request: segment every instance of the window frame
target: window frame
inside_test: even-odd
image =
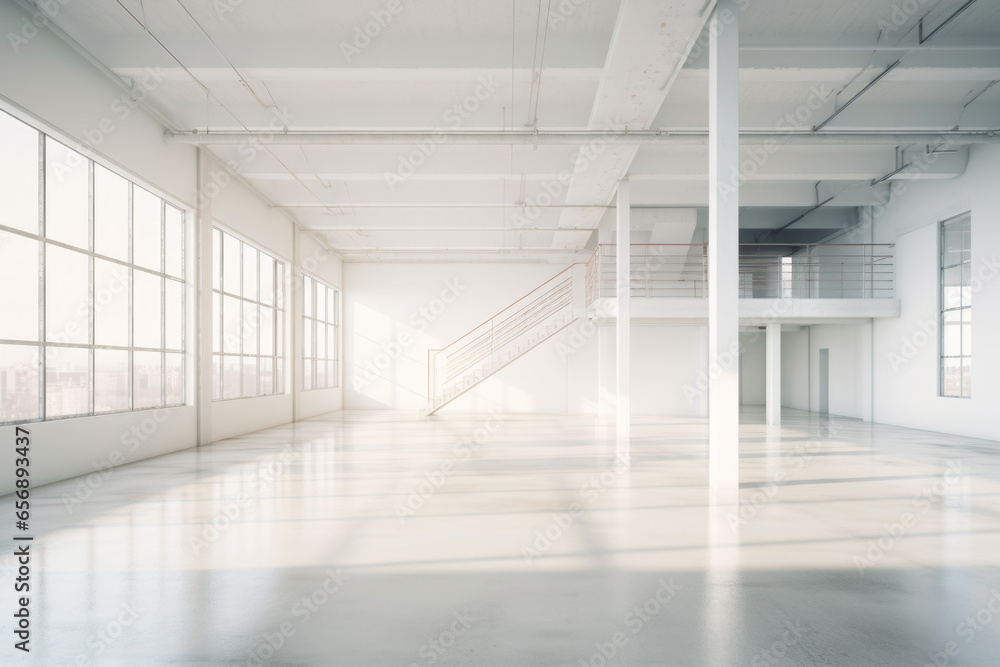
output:
[[[0,233],[15,235],[37,244],[38,252],[38,329],[34,340],[0,339],[0,345],[30,348],[37,351],[38,397],[37,416],[24,419],[0,419],[0,426],[35,423],[181,407],[190,404],[188,339],[190,210],[185,205],[147,183],[107,162],[87,147],[66,138],[35,119],[0,105],[0,112],[36,132],[38,140],[38,227],[34,232],[0,224]],[[58,144],[70,153],[78,156],[87,172],[87,241],[86,248],[51,238],[47,235],[47,180],[49,176],[49,142]],[[47,296],[48,278],[47,261],[50,247],[79,254],[87,263],[86,343],[52,340],[48,329]],[[99,167],[124,180],[127,187],[127,260],[106,255],[96,251],[96,174]],[[47,380],[50,372],[49,349],[78,349],[87,351],[87,409],[66,414],[51,415],[47,402]],[[124,269],[127,273],[127,345],[96,344],[97,303],[96,268],[98,260]],[[138,187],[151,194],[159,203],[160,260],[158,271],[134,264],[133,192]],[[133,288],[136,270],[155,277],[160,283],[160,331],[158,347],[135,347],[133,337],[135,310]],[[97,410],[97,374],[96,353],[103,350],[127,353],[127,409]],[[136,370],[133,358],[136,352],[160,355],[159,399],[155,405],[136,407]],[[167,347],[166,295],[168,280],[180,285],[180,348]],[[167,206],[178,211],[180,227],[180,256],[179,275],[168,274],[166,252],[167,224]],[[180,402],[167,402],[167,354],[179,354],[181,358],[179,384]]]
[[[938,361],[937,365],[938,397],[943,398],[971,399],[971,374],[972,356],[971,352],[972,304],[971,294],[972,288],[971,274],[972,262],[972,220],[971,211],[966,211],[942,221],[937,224],[938,304]],[[968,247],[964,245],[959,249],[960,261],[955,264],[945,264],[946,234],[949,225],[963,222],[969,224]],[[948,307],[945,299],[946,271],[956,268],[960,269],[961,281],[958,287],[962,295],[967,288],[970,296],[968,305],[962,300],[960,305]],[[959,355],[946,355],[946,315],[959,313]],[[959,359],[959,394],[946,393],[945,363],[947,359]],[[963,329],[965,320],[968,313],[970,340],[970,353],[965,354]],[[965,379],[966,362],[970,376],[967,384]],[[966,284],[966,276],[970,278]]]
[[[211,402],[234,401],[289,394],[287,378],[288,348],[286,332],[288,314],[286,288],[290,263],[285,259],[261,247],[218,221],[213,221],[211,250],[213,265],[212,277],[213,311],[212,331],[213,345],[211,361],[213,370]],[[246,321],[244,307],[249,303],[259,309],[265,307],[273,310],[272,327],[273,355],[260,354],[260,319],[254,326],[257,353],[244,353],[245,336],[239,336],[240,352],[226,352],[225,305],[227,297],[239,300],[241,327]],[[240,284],[237,292],[227,291],[226,278],[226,257],[225,240],[227,236],[239,243],[239,263]],[[245,247],[253,248],[257,253],[257,292],[255,300],[244,296]],[[262,301],[260,292],[261,256],[271,258],[272,265],[273,302],[269,304]],[[240,396],[226,396],[225,361],[230,358],[239,359],[240,377]],[[246,378],[246,359],[256,359],[256,392],[245,396],[244,385]],[[262,359],[271,359],[272,387],[271,393],[261,393]],[[215,246],[218,237],[219,247]]]
[[[303,270],[302,275],[302,322],[303,326],[302,341],[302,360],[303,368],[301,384],[302,392],[341,388],[341,348],[342,336],[341,323],[342,295],[341,289]],[[321,387],[317,382],[317,364],[321,359],[317,354],[317,330],[320,322],[326,327],[333,327],[334,337],[333,346],[329,340],[326,341],[326,353],[322,361],[328,364],[327,371],[324,375],[325,382]],[[317,302],[315,285],[319,284],[331,291],[333,296],[333,313],[327,307],[325,319],[320,320],[317,315]],[[305,288],[306,280],[313,280],[314,286],[309,291]],[[305,299],[308,292],[311,298],[311,308],[306,308]],[[307,350],[305,344],[307,331],[311,349]],[[332,362],[334,370],[331,377],[328,366]],[[311,386],[306,386],[306,378],[309,378]],[[307,363],[311,365],[308,374],[306,367]]]

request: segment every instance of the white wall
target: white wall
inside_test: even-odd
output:
[[[124,91],[48,29],[42,28],[15,52],[4,38],[5,48],[0,49],[0,107],[189,210],[189,238],[196,239],[194,216],[190,212],[199,204],[241,236],[292,263],[294,238],[292,222],[237,179],[233,179],[207,202],[199,197],[198,154],[194,147],[162,142],[163,126],[139,107],[129,106]],[[32,482],[37,485],[87,473],[111,463],[116,465],[193,446],[198,440],[198,403],[195,399],[194,373],[189,373],[188,407],[61,420],[26,425],[33,439]],[[206,440],[222,438],[290,421],[295,414],[306,416],[340,408],[342,391],[338,389],[210,404],[201,417]],[[27,14],[13,2],[0,3],[0,35],[19,34]],[[340,259],[327,253],[324,259],[307,270],[335,286],[342,286]],[[196,253],[189,253],[189,314],[196,313]],[[0,494],[13,491],[12,458],[0,460]],[[315,241],[301,240],[300,263],[317,256]],[[14,427],[0,427],[0,439],[13,443]],[[289,317],[288,340],[293,340],[300,326]],[[189,318],[188,340],[196,340],[193,317]],[[154,76],[147,81],[158,86]]]
[[[755,333],[740,332],[741,353],[740,358],[740,399],[742,405],[763,406],[766,402],[766,338],[763,332]]]
[[[905,182],[906,191],[898,194],[884,212],[876,209],[875,242],[895,242],[896,290],[902,305],[900,318],[876,320],[874,338],[875,421],[1000,441],[1000,344],[1000,282],[997,278],[998,269],[992,265],[1000,256],[1000,146],[973,146],[965,176],[951,180]],[[981,276],[980,285],[973,293],[973,379],[971,400],[938,397],[938,341],[936,332],[938,293],[937,223],[971,209],[973,275]],[[930,337],[922,332],[930,327]]]
[[[782,331],[781,362],[782,406],[802,410],[809,410],[809,328],[804,328],[799,331]]]
[[[428,348],[440,348],[460,337],[559,272],[564,267],[538,264],[350,264],[344,265],[345,295],[345,376],[344,407],[350,409],[421,409],[426,407]],[[603,364],[606,378],[614,378],[614,327],[591,325],[588,320],[579,320],[449,405],[445,411],[478,411],[500,406],[511,412],[597,413],[599,408],[598,366]],[[632,326],[632,409],[634,414],[690,416],[705,413],[701,399],[688,400],[683,385],[695,386],[707,363],[706,341],[707,329],[703,326]],[[458,298],[435,314],[429,310],[441,295],[450,279],[462,287]]]
[[[810,345],[810,411],[819,412],[819,349],[829,348],[829,414],[871,420],[871,324],[812,325],[809,337]]]

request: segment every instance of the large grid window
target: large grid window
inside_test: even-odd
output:
[[[0,292],[0,423],[34,421],[182,405],[185,401],[184,381],[185,325],[185,229],[182,211],[157,196],[6,113],[0,111],[0,282],[4,287]]]
[[[972,325],[971,218],[968,213],[943,222],[940,226],[940,394],[944,397],[971,398],[971,333]]]
[[[284,304],[283,297],[285,263],[217,228],[213,232],[214,271],[213,276],[213,310],[214,324],[213,347],[213,400],[221,400],[253,397],[284,393]]]
[[[339,291],[334,288],[308,276],[303,275],[303,390],[334,388],[339,387]]]

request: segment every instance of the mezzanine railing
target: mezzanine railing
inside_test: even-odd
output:
[[[739,298],[890,298],[894,296],[894,268],[890,244],[740,244],[739,273]],[[708,244],[632,244],[631,249],[631,295],[637,298],[688,297],[703,298],[708,294]],[[599,298],[614,298],[616,294],[616,257],[614,244],[601,244],[587,264],[586,291],[588,305]]]

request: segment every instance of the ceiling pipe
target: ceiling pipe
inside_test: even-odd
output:
[[[371,131],[277,132],[264,130],[249,132],[164,132],[165,143],[200,145],[229,145],[252,144],[277,145],[416,145],[420,144],[526,146],[553,145],[616,144],[633,145],[706,145],[709,136],[707,131],[672,132],[666,131],[610,131],[588,130],[560,131],[500,131],[494,130],[472,131]],[[740,142],[746,145],[895,145],[911,143],[990,144],[1000,143],[1000,131],[981,131],[849,132],[787,132],[741,131]]]

